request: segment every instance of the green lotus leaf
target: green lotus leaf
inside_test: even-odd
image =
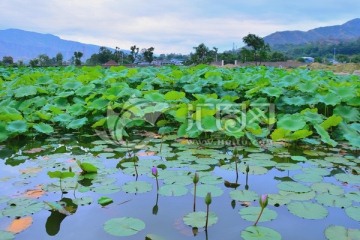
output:
[[[15,97],[19,98],[27,96],[32,96],[37,94],[37,88],[34,86],[22,86],[20,87],[14,91],[15,95]]]
[[[12,199],[6,203],[9,205],[2,210],[2,214],[3,216],[12,217],[22,217],[30,215],[36,213],[40,211],[44,208],[44,203],[32,199],[26,198],[14,198],[16,199]]]
[[[82,97],[90,94],[95,89],[95,85],[93,84],[87,84],[89,85],[82,86],[75,91],[75,94],[79,96],[83,96]]]
[[[325,218],[328,214],[328,210],[324,207],[318,204],[313,203],[309,202],[292,202],[287,206],[289,211],[293,214],[302,218],[309,219],[321,219]]]
[[[281,128],[286,130],[295,131],[302,129],[305,127],[306,123],[302,118],[302,116],[298,114],[288,115],[290,114],[286,114],[279,118],[279,119],[277,123],[278,128]]]
[[[78,160],[77,163],[79,167],[80,167],[84,174],[87,173],[97,173],[98,170],[97,167],[90,163],[86,162],[82,162]]]
[[[306,81],[308,82],[302,83],[297,86],[300,91],[303,92],[312,93],[316,92],[317,87],[318,89],[318,84],[314,83],[316,82],[310,81]]]
[[[200,228],[205,227],[206,221],[206,212],[191,212],[183,217],[183,220],[185,224],[190,226]],[[211,212],[209,212],[208,222],[208,226],[210,226],[218,222],[218,218],[215,213]]]
[[[185,93],[184,92],[170,91],[171,92],[167,92],[164,97],[166,101],[167,100],[179,100],[184,98],[185,97]]]
[[[47,173],[50,178],[58,178],[60,179],[71,178],[75,176],[75,173],[73,172],[57,171],[50,171]]]
[[[328,132],[320,125],[316,124],[315,126],[314,124],[314,127],[319,135],[321,136],[321,141],[330,145],[333,146],[333,147],[337,145],[337,142],[336,142],[330,138],[330,136]]]
[[[352,201],[349,199],[348,199],[343,195],[332,195],[328,193],[321,193],[323,194],[318,194],[315,199],[316,199],[318,203],[322,204],[329,207],[335,207],[344,208],[349,207],[352,205]]]
[[[344,194],[344,190],[340,187],[331,183],[327,183],[321,182],[323,183],[314,183],[311,187],[313,190],[319,193],[328,193],[332,195],[340,195]]]
[[[356,221],[359,221],[360,223],[360,207],[358,206],[352,206],[347,208],[346,207],[345,211],[348,216]]]
[[[360,113],[358,108],[347,106],[338,106],[334,109],[333,113],[341,117],[347,122],[359,122],[360,120]]]
[[[82,118],[73,120],[66,126],[69,129],[78,129],[85,125],[87,123],[88,119],[85,117]]]
[[[312,173],[304,173],[300,174],[297,174],[292,177],[297,181],[309,183],[321,182],[323,179],[324,178],[320,175]]]
[[[339,98],[339,96],[337,94],[333,93],[328,93],[324,95],[319,98],[319,101],[325,103],[327,105],[335,106],[341,102],[341,98]]]
[[[123,185],[122,188],[123,191],[129,193],[143,193],[148,192],[152,190],[152,186],[150,183],[142,181],[130,181],[132,182],[128,182]]]
[[[188,190],[184,185],[174,184],[170,184],[172,185],[164,185],[159,188],[159,194],[165,196],[182,196],[187,194]]]
[[[313,191],[311,191],[303,193],[294,192],[284,191],[280,190],[279,193],[282,196],[286,197],[288,199],[296,201],[305,201],[313,199],[316,195],[317,194]]]
[[[15,235],[13,233],[6,231],[4,231],[0,230],[0,239],[5,240],[11,240],[15,238]]]
[[[345,183],[352,184],[357,185],[355,184],[360,184],[360,175],[354,175],[342,173],[338,173],[340,174],[336,174],[335,177],[337,180]]]
[[[108,197],[103,197],[105,196],[101,197],[98,199],[98,204],[100,204],[102,206],[106,206],[112,203],[113,203],[113,199],[112,199]]]
[[[89,108],[99,110],[103,110],[105,111],[109,102],[107,99],[97,98],[99,99],[94,100],[93,102],[89,103]]]
[[[358,192],[349,192],[344,195],[349,199],[353,201],[359,202],[360,204],[360,193]]]
[[[136,218],[128,217],[123,217],[119,218],[113,218],[105,222],[103,227],[106,232],[111,235],[120,237],[125,236],[129,236],[137,234],[139,232],[145,228],[145,223],[141,220]]]
[[[73,117],[66,113],[67,114],[60,114],[53,118],[54,123],[55,122],[59,122],[65,124],[66,124],[73,120]]]
[[[322,127],[326,130],[330,128],[330,127],[334,127],[338,125],[342,122],[343,119],[339,116],[335,115],[333,115],[327,119],[322,123],[319,125]]]
[[[214,185],[205,184],[201,184],[197,186],[196,195],[196,196],[200,197],[204,197],[210,192],[212,197],[217,197],[222,195],[224,191],[219,187]],[[191,191],[192,194],[194,194],[194,187]]]
[[[259,197],[257,193],[253,191],[249,190],[234,190],[230,192],[230,196],[233,200],[240,201],[253,201],[258,200]]]
[[[119,192],[121,189],[118,185],[110,184],[109,185],[97,186],[92,188],[93,191],[100,194],[110,194]]]
[[[297,97],[283,97],[282,99],[286,104],[291,105],[298,106],[302,106],[306,104],[304,98],[300,96],[295,96]]]
[[[291,192],[301,193],[310,192],[311,190],[311,188],[302,184],[295,182],[282,182],[277,185],[277,188],[280,190]]]
[[[325,235],[328,240],[336,240],[343,239],[352,240],[356,240],[360,239],[360,230],[358,229],[344,228],[346,227],[340,226],[336,226],[332,225],[325,229]]]
[[[262,93],[264,93],[269,96],[278,98],[283,92],[284,91],[280,88],[274,87],[266,87],[261,90]]]
[[[280,170],[285,170],[283,171],[289,170],[287,171],[292,170],[296,170],[301,169],[301,166],[297,164],[291,163],[277,163],[275,167]]]
[[[68,81],[63,84],[63,89],[68,90],[75,90],[81,87],[82,85],[82,83],[77,81]]]
[[[77,205],[90,205],[92,202],[92,198],[90,197],[81,197],[83,198],[79,198],[73,199],[73,203]]]
[[[356,96],[356,93],[355,88],[351,87],[343,86],[345,87],[336,87],[335,89],[331,89],[331,93],[332,92],[343,100],[347,100],[352,98]]]
[[[252,226],[248,227],[241,232],[241,237],[245,240],[281,240],[282,238],[280,234],[276,231],[272,229],[264,227],[258,226]]]
[[[27,125],[26,121],[22,120],[16,120],[11,122],[7,125],[6,130],[12,133],[22,133],[26,132],[28,128]]]
[[[248,208],[244,208],[240,209],[239,213],[243,219],[248,221],[255,222],[257,219],[261,211],[261,207],[246,207]],[[265,208],[259,220],[259,222],[264,222],[273,220],[277,218],[277,214],[276,211],[266,208]]]
[[[51,125],[43,123],[38,123],[40,124],[34,124],[33,127],[35,129],[39,132],[41,133],[48,134],[53,133],[54,131],[53,127]]]
[[[273,194],[269,194],[268,197],[268,204],[274,206],[280,206],[285,205],[291,202],[292,199],[287,196],[288,195]]]

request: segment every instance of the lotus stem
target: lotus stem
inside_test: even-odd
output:
[[[261,208],[261,210],[260,214],[259,214],[257,219],[255,223],[254,222],[254,226],[256,226],[258,222],[259,221],[264,209],[265,208]]]

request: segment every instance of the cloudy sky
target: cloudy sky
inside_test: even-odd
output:
[[[123,49],[128,49],[135,44],[141,48],[153,46],[156,54],[163,53],[190,53],[194,47],[203,42],[210,47],[218,47],[220,51],[232,49],[233,44],[238,47],[243,46],[242,37],[249,33],[253,33],[262,37],[277,31],[292,30],[308,30],[316,27],[342,24],[351,19],[360,17],[360,1],[354,0],[216,0],[0,0],[0,29],[16,28],[43,33],[50,33],[65,39],[78,41],[111,47],[117,46]]]

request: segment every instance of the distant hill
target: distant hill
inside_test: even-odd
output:
[[[317,42],[333,42],[333,43],[345,40],[351,40],[356,39],[360,37],[360,18],[356,18],[345,23],[341,25],[323,27],[317,28],[307,31],[288,31],[276,32],[265,37],[264,38],[265,42],[272,46],[278,45],[293,44],[293,45],[310,43]]]
[[[26,62],[31,59],[35,58],[41,54],[47,54],[50,58],[55,57],[57,53],[62,52],[65,61],[70,59],[75,51],[83,52],[84,55],[82,59],[85,60],[89,58],[93,53],[98,53],[100,46],[82,43],[74,41],[64,40],[55,35],[38,33],[16,29],[9,29],[5,30],[0,30],[0,60],[4,56],[12,56],[15,60],[13,61],[22,60]]]

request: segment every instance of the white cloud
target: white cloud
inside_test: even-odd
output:
[[[203,42],[210,47],[214,46],[219,47],[220,51],[232,48],[233,42],[239,47],[242,43],[242,37],[251,32],[261,36],[265,36],[275,31],[294,30],[307,30],[315,27],[339,24],[358,16],[358,9],[360,9],[360,2],[351,0],[321,0],[315,1],[305,0],[299,1],[271,0],[255,0],[249,1],[227,0],[220,1],[208,0],[179,0],[165,1],[155,0],[151,1],[137,0],[80,0],[76,1],[64,0],[1,0],[0,5],[2,12],[0,16],[0,29],[13,28],[56,34],[62,38],[112,47],[118,46],[126,49],[135,44],[141,47],[155,46],[155,53],[165,53],[176,52],[189,53],[193,47]]]

